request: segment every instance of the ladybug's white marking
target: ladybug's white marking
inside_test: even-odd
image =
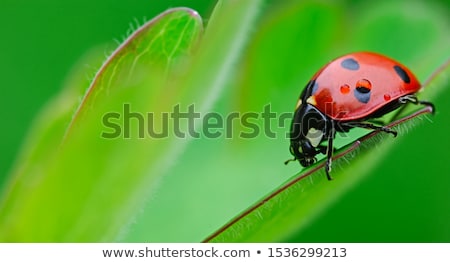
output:
[[[314,106],[318,105],[317,104],[316,99],[315,101],[315,96],[310,96],[307,100],[306,102]]]
[[[318,130],[314,128],[310,128],[308,131],[308,133],[306,136],[306,137],[310,142],[313,147],[317,147],[320,143],[322,140],[324,133],[320,130]]]

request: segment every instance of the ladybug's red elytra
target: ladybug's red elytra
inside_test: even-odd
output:
[[[357,52],[342,56],[332,61],[319,70],[310,80],[301,94],[296,107],[290,130],[290,151],[294,158],[285,162],[298,160],[303,167],[308,167],[316,162],[315,156],[320,153],[327,155],[325,167],[327,178],[332,179],[330,175],[333,150],[333,142],[336,132],[347,132],[352,128],[357,127],[375,130],[393,134],[394,138],[398,133],[389,128],[375,125],[369,121],[392,111],[408,103],[428,105],[435,109],[432,103],[418,100],[414,94],[421,88],[421,84],[410,70],[395,60],[382,55],[370,52]]]

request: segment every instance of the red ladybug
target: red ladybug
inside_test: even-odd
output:
[[[325,168],[327,179],[332,180],[330,175],[333,149],[333,142],[336,132],[347,132],[352,128],[357,127],[381,131],[397,136],[397,132],[385,127],[377,126],[369,122],[371,119],[379,117],[394,110],[407,103],[428,105],[434,107],[431,103],[418,100],[414,94],[421,88],[420,83],[410,70],[398,62],[385,56],[369,52],[358,52],[342,56],[332,61],[317,72],[308,83],[301,94],[296,107],[290,130],[290,151],[294,158],[285,162],[297,160],[304,167],[310,166],[316,162],[315,156],[320,153],[326,154],[327,158]]]

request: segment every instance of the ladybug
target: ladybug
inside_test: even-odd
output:
[[[375,118],[380,117],[408,103],[427,105],[435,109],[432,103],[418,100],[415,94],[421,89],[421,84],[410,70],[398,62],[383,55],[371,52],[356,52],[339,57],[322,67],[309,81],[301,94],[297,103],[290,131],[290,151],[294,158],[286,161],[285,164],[297,160],[304,167],[312,166],[317,160],[315,156],[321,153],[327,156],[325,170],[328,180],[332,180],[330,175],[333,151],[333,141],[337,132],[346,132],[355,127],[368,129],[390,133],[395,137],[397,132],[387,127],[375,125],[369,121]]]

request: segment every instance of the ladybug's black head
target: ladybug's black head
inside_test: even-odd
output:
[[[300,164],[304,167],[308,167],[316,162],[316,157],[315,159],[316,152],[315,148],[311,145],[309,141],[305,140],[301,141],[292,141],[290,146],[290,150],[291,154],[295,157],[295,160],[298,160]]]
[[[326,148],[320,144],[328,139],[329,134],[330,120],[313,105],[307,103],[301,105],[295,112],[291,126],[290,139],[290,153],[294,156],[294,160],[298,160],[300,164],[304,167],[310,166],[316,162],[315,156],[320,153],[324,153]]]

